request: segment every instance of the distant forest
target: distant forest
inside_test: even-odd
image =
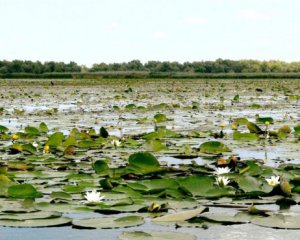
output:
[[[300,73],[300,62],[293,62],[289,63],[281,61],[236,60],[218,59],[214,61],[200,61],[180,63],[179,62],[159,61],[149,61],[143,64],[138,60],[134,60],[122,63],[98,63],[89,68],[85,66],[72,62],[68,63],[51,61],[43,63],[39,61],[24,61],[20,60],[6,61],[7,60],[0,61],[0,74],[5,75],[5,74],[24,73],[33,74],[56,73],[85,73],[108,72],[124,72],[131,71],[129,72],[172,73],[202,73],[206,74],[213,73],[215,74],[222,73]]]

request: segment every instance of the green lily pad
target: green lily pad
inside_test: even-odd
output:
[[[41,203],[37,203],[34,205],[37,210],[46,211],[50,212],[55,211],[62,213],[80,213],[89,212],[93,211],[89,208],[85,206],[72,204],[70,203],[57,203],[39,202]]]
[[[48,140],[48,141],[44,144],[49,146],[52,147],[57,147],[61,145],[62,145],[62,144],[64,137],[62,132],[58,132],[54,133],[50,136]]]
[[[233,134],[233,139],[239,141],[254,141],[258,140],[258,138],[256,134],[252,133],[242,133],[238,131],[235,131]]]
[[[265,122],[273,123],[274,121],[275,120],[271,117],[260,117],[255,120],[259,123],[267,123]]]
[[[37,191],[31,184],[21,184],[17,185],[13,185],[8,188],[8,196],[14,198],[37,198],[42,196],[42,194]]]
[[[280,127],[278,131],[278,133],[284,134],[288,135],[287,134],[291,133],[292,130],[291,129],[289,126],[285,125],[285,126]]]
[[[62,218],[57,218],[39,219],[19,220],[0,220],[0,226],[10,227],[29,228],[48,227],[56,227],[70,225],[73,219],[64,217]]]
[[[22,145],[22,151],[27,152],[32,154],[36,153],[36,149],[37,151],[36,147],[35,147],[30,143]]]
[[[39,131],[43,133],[47,133],[49,130],[47,125],[45,124],[47,123],[41,122],[39,126]]]
[[[247,125],[247,127],[250,132],[250,133],[261,134],[263,132],[260,127],[255,124],[256,123],[248,122]]]
[[[272,191],[273,187],[268,185],[269,184],[265,183],[254,177],[248,176],[241,176],[237,178],[236,181],[237,182],[239,187],[246,193],[254,193],[256,192],[257,194],[262,193],[268,193]]]
[[[52,192],[50,195],[51,198],[56,199],[70,199],[72,198],[71,194],[65,193],[67,192],[60,191],[58,192]]]
[[[246,125],[248,122],[249,121],[245,118],[236,118],[235,117],[234,122],[240,125]]]
[[[36,136],[40,135],[40,131],[36,128],[34,127],[28,126],[26,127],[25,128],[25,132],[30,135]]]
[[[205,196],[206,192],[214,188],[214,186],[213,186],[215,181],[214,178],[206,176],[192,176],[182,179],[178,179],[177,181],[181,188],[185,191],[192,194],[194,196]]]
[[[296,134],[300,134],[300,125],[298,125],[294,127],[294,130]]]
[[[145,190],[149,192],[154,192],[167,189],[177,189],[179,186],[176,181],[175,179],[155,179],[151,180],[141,181],[138,183],[146,187],[146,189]]]
[[[230,195],[234,194],[233,193],[233,189],[230,187],[220,187],[215,184],[216,181],[214,177],[197,175],[196,176],[192,176],[180,179],[177,180],[177,182],[180,186],[181,189],[186,192],[191,194],[193,196],[216,197],[220,197]]]
[[[251,222],[256,225],[272,228],[289,229],[300,229],[300,214],[292,215],[275,214],[267,217],[257,217],[253,219],[252,220]]]
[[[204,207],[201,207],[193,210],[188,210],[175,213],[169,214],[159,217],[153,219],[154,222],[170,222],[185,221],[195,217],[200,214],[206,210],[208,209]]]
[[[167,118],[165,114],[161,114],[159,113],[154,116],[154,121],[158,123],[162,122],[166,122],[167,120]]]
[[[137,152],[139,153],[135,153],[129,156],[129,160],[128,168],[137,172],[138,173],[144,173],[144,174],[157,171],[160,170],[160,165],[157,159],[151,154],[147,152]]]
[[[6,127],[2,125],[0,125],[0,133],[3,133],[8,131],[10,130]]]
[[[152,140],[147,140],[146,143],[146,149],[149,151],[157,152],[165,150],[168,150],[168,147],[159,140],[151,139]]]
[[[249,223],[251,220],[252,216],[246,213],[238,212],[240,213],[207,213],[200,217],[203,219],[209,221],[221,223],[226,225],[231,224],[236,224]]]
[[[215,154],[219,154],[224,152],[228,152],[230,151],[228,147],[224,144],[220,142],[216,141],[208,141],[210,142],[205,142],[200,145],[200,152],[202,153]]]
[[[122,217],[118,218],[114,217],[106,218],[108,217],[97,218],[93,218],[78,220],[74,220],[73,223],[73,227],[76,228],[80,228],[95,229],[99,228],[106,229],[118,228],[131,227],[142,225],[144,221],[143,217],[137,216],[124,216],[126,217]]]
[[[61,213],[55,212],[49,212],[40,211],[36,212],[28,213],[10,214],[0,214],[0,220],[22,220],[37,219],[56,218],[61,216]]]

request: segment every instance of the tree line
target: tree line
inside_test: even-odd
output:
[[[150,61],[143,63],[138,60],[133,60],[128,62],[118,63],[98,63],[89,68],[85,66],[72,62],[68,63],[51,61],[43,63],[39,61],[24,61],[20,60],[6,61],[7,60],[0,61],[0,74],[25,73],[35,74],[54,73],[79,73],[112,72],[125,72],[129,71],[146,72],[156,72],[169,73],[173,72],[182,73],[300,73],[300,62],[288,62],[272,60],[270,61],[246,60],[236,60],[218,59],[214,61],[201,61],[178,63],[180,62],[160,61]]]

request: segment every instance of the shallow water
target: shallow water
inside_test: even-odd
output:
[[[67,135],[72,128],[86,129],[95,128],[97,133],[102,125],[106,127],[111,135],[121,136],[120,127],[125,136],[133,136],[154,130],[153,117],[156,113],[165,113],[168,119],[166,127],[180,133],[190,135],[194,132],[220,132],[220,123],[226,123],[224,131],[227,135],[221,140],[232,149],[232,154],[239,156],[242,160],[255,159],[263,161],[265,165],[275,167],[283,163],[300,163],[300,154],[299,145],[292,143],[297,141],[292,135],[286,140],[257,143],[247,143],[233,141],[231,136],[230,119],[243,117],[255,122],[255,115],[273,117],[275,122],[269,128],[275,130],[284,125],[295,126],[300,122],[300,102],[287,100],[285,93],[278,90],[276,98],[272,89],[273,85],[284,85],[291,88],[294,94],[299,94],[300,90],[286,81],[269,81],[261,80],[264,93],[255,93],[256,81],[221,80],[217,81],[198,80],[190,80],[178,81],[175,86],[171,87],[171,82],[161,80],[149,81],[146,85],[141,81],[126,81],[98,82],[91,86],[84,84],[80,86],[69,80],[56,82],[55,86],[51,87],[44,82],[24,80],[27,85],[22,85],[22,81],[12,80],[12,83],[0,81],[1,86],[0,93],[2,97],[0,104],[4,109],[0,119],[0,125],[6,126],[13,132],[23,129],[26,125],[36,126],[41,122],[46,122],[51,132],[60,131]],[[283,230],[260,227],[252,224],[232,225],[227,226],[219,225],[212,226],[207,229],[197,228],[185,228],[165,227],[149,222],[141,226],[125,229],[112,229],[82,230],[74,229],[69,226],[53,228],[6,228],[0,227],[0,240],[11,240],[54,239],[90,240],[99,239],[115,239],[124,231],[147,230],[167,230],[191,233],[201,239],[211,240],[220,239],[228,240],[253,239],[273,240],[286,239],[298,239],[300,235],[300,230]],[[170,145],[170,152],[155,153],[160,161],[170,166],[176,166],[195,162],[200,165],[211,164],[213,160],[200,156],[189,159],[180,159],[175,157],[179,147],[187,144],[196,149],[202,143],[208,140],[214,140],[213,137],[196,138],[192,136],[178,139],[167,139],[166,143]],[[119,164],[124,164],[124,152],[128,151],[122,148],[119,152],[115,151],[110,155]],[[147,111],[135,109],[130,111],[123,108],[128,104],[147,107]],[[174,107],[160,108],[154,106],[161,103],[167,103]],[[236,94],[240,94],[240,101],[232,104],[231,100]],[[130,94],[123,93],[130,85],[135,91]],[[198,103],[198,109],[192,109],[193,101]],[[246,132],[246,126],[239,126],[239,130]],[[259,108],[250,107],[252,103],[259,104]],[[22,114],[13,109],[25,110]],[[119,106],[121,110],[116,110],[112,106]],[[87,216],[69,215],[75,218]],[[222,95],[226,100],[219,100]],[[55,107],[58,112],[51,112]],[[220,87],[221,82],[225,87]],[[4,158],[9,156],[0,156]]]

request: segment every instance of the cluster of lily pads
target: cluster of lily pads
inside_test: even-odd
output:
[[[299,87],[295,84],[285,80],[261,81],[259,89],[254,81],[229,81],[199,80],[195,81],[155,80],[147,82],[147,90],[143,81],[105,81],[83,83],[62,81],[49,88],[44,81],[34,88],[38,82],[24,80],[23,87],[18,87],[21,82],[8,82],[1,86],[0,166],[0,227],[57,227],[68,226],[76,229],[115,228],[133,227],[120,235],[119,239],[196,239],[192,235],[177,232],[174,228],[201,228],[205,229],[220,225],[243,224],[253,224],[272,228],[299,229],[299,204],[300,178],[298,152],[300,132],[297,111],[299,96]],[[249,153],[264,152],[272,154],[277,149],[285,154],[285,158],[275,159],[278,154],[269,159],[250,156]],[[154,231],[157,225],[174,227],[173,232]],[[247,150],[241,159],[238,154],[239,150]]]
[[[195,147],[186,146],[179,151],[173,151],[162,140],[169,139],[178,140],[184,135],[155,124],[166,121],[166,117],[162,114],[154,116],[155,127],[153,132],[120,138],[112,135],[103,127],[99,129],[79,130],[75,128],[68,134],[50,131],[44,122],[37,126],[26,126],[24,131],[12,132],[5,126],[0,126],[1,153],[0,178],[0,226],[13,227],[39,227],[71,225],[75,228],[122,228],[142,225],[146,221],[151,221],[156,224],[181,227],[200,227],[205,228],[218,224],[235,224],[250,223],[266,227],[299,229],[300,213],[289,213],[288,209],[300,203],[300,164],[282,164],[276,168],[265,166],[261,161],[242,159],[230,153],[230,148],[220,141],[214,140],[204,142]],[[239,141],[264,141],[271,138],[282,139],[292,132],[287,126],[272,133],[268,126],[273,121],[269,118],[261,120],[264,130],[256,124],[242,119],[234,119],[232,123],[234,130],[233,139]],[[201,156],[209,160],[205,165],[194,162],[177,166],[164,165],[154,155],[160,151],[182,160]],[[147,232],[128,232],[122,234],[121,239],[132,239],[158,234]],[[67,215],[71,213],[88,214],[96,213],[100,215],[82,219],[73,219]],[[113,152],[125,152],[121,162],[109,157]],[[224,125],[218,132],[211,133],[211,137],[223,138]],[[278,206],[278,209],[261,209],[260,205]],[[237,128],[244,125],[249,132],[239,132]],[[296,141],[299,134],[299,125],[294,129]],[[223,212],[224,207],[231,210]]]

